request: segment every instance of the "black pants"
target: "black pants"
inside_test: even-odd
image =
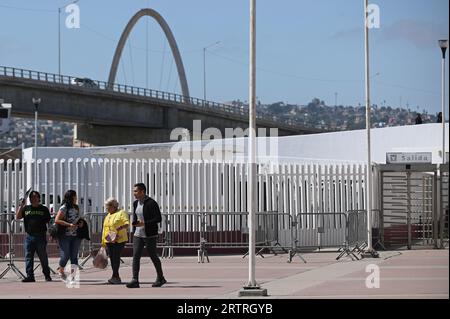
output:
[[[157,273],[157,279],[163,279],[163,273],[160,260],[157,254],[157,249],[156,251],[157,243],[157,237],[149,238],[142,238],[134,236],[133,239],[133,280],[138,281],[140,268],[140,260],[144,246],[145,245]]]
[[[110,259],[112,270],[113,272],[112,277],[115,278],[119,278],[119,274],[120,260],[122,251],[125,246],[125,242],[123,243],[114,243],[110,244],[110,243],[107,244],[107,248]]]

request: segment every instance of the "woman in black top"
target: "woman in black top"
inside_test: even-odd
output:
[[[78,266],[78,253],[81,242],[81,240],[77,235],[77,228],[82,226],[82,222],[80,219],[80,213],[78,205],[76,204],[77,200],[77,193],[73,190],[69,190],[64,194],[64,199],[55,219],[55,223],[65,227],[65,232],[58,239],[60,249],[59,274],[64,281],[66,277],[64,270],[69,258],[72,266],[72,274]]]

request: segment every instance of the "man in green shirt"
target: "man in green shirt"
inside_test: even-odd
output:
[[[40,204],[40,194],[36,191],[30,191],[29,198],[31,205],[25,205],[26,199],[23,200],[16,213],[16,219],[24,219],[25,232],[27,233],[25,243],[25,260],[27,277],[21,281],[24,282],[35,282],[34,273],[34,254],[37,253],[39,258],[44,276],[46,281],[52,281],[49,268],[47,252],[46,251],[47,241],[46,237],[47,227],[51,217],[48,208],[45,206]]]

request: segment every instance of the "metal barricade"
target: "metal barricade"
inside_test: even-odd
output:
[[[368,228],[367,211],[363,210],[353,210],[347,212],[347,217],[348,221],[347,228],[347,246],[337,259],[341,258],[345,254],[358,260],[363,257],[364,251],[368,246]],[[372,236],[371,240],[373,249],[378,246],[385,250],[385,248],[382,242],[383,231],[380,210],[372,210],[371,221]],[[361,257],[359,259],[357,255]]]
[[[246,239],[248,242],[247,213],[231,213],[209,212],[175,212],[162,214],[162,219],[163,257],[173,258],[173,252],[174,248],[186,248],[197,249],[198,261],[203,263],[205,259],[209,262],[209,258],[207,248],[218,248],[245,247]]]
[[[234,213],[232,212],[216,212],[212,213],[201,213],[205,226],[204,239],[205,245],[209,248],[247,248],[249,244],[248,212],[242,212]],[[276,254],[276,249],[280,249],[287,253],[285,246],[280,243],[279,233],[290,232],[291,222],[289,214],[274,212],[259,212],[255,214],[255,248],[258,249],[257,254],[264,258],[263,251],[268,250],[272,253]],[[248,252],[243,256],[248,256]]]
[[[176,212],[162,214],[162,237],[163,257],[173,257],[173,248],[186,248],[197,249],[198,257],[198,262],[204,262],[205,257],[209,263],[208,249],[217,248],[225,249],[228,248],[247,248],[249,239],[248,218],[248,212]],[[290,215],[273,212],[260,212],[256,214],[256,225],[255,234],[257,252],[261,257],[264,250],[269,249],[272,253],[277,249],[281,249],[286,252],[285,246],[281,245],[279,239],[280,229],[290,231],[291,224]]]
[[[27,234],[25,232],[23,219],[17,220],[14,213],[8,214],[0,214],[0,222],[6,226],[7,232],[5,233],[0,233],[0,254],[4,255],[3,260],[7,261],[12,265],[10,269],[14,269],[15,265],[11,262],[10,257],[12,257],[14,262],[25,262],[25,243]],[[48,258],[59,256],[59,249],[58,244],[55,240],[51,240],[47,234],[47,239],[46,250]],[[34,271],[40,267],[40,260],[35,256],[34,262],[35,264]],[[56,274],[56,271],[49,266],[51,273]]]
[[[104,213],[85,213],[83,217],[88,224],[88,229],[89,233],[90,241],[83,241],[82,245],[80,249],[81,255],[85,258],[80,262],[79,266],[83,267],[89,259],[93,257],[96,251],[101,248],[101,244],[103,225],[103,221],[106,214]]]
[[[257,254],[264,258],[263,251],[267,250],[277,256],[277,249],[287,254],[289,249],[292,247],[292,216],[286,213],[270,212],[262,212],[256,214],[256,223],[257,227],[256,232],[256,242],[257,240],[256,248],[260,248]],[[262,242],[262,244],[258,244],[258,242]],[[289,245],[285,245],[285,243],[289,243]]]
[[[294,256],[297,255],[306,263],[305,259],[300,254],[301,251],[310,250],[319,250],[325,248],[345,249],[347,245],[347,216],[345,213],[333,212],[326,212],[322,213],[302,213],[296,215],[293,224],[295,229],[293,239],[292,248],[289,254],[288,262],[291,262]]]
[[[353,260],[359,260],[357,253],[361,254],[363,250],[367,245],[367,220],[365,211],[358,211],[348,211],[347,214],[346,240],[346,244],[339,256],[335,259],[338,260],[345,255],[349,256]]]
[[[3,278],[11,269],[19,279],[24,279],[25,275],[21,272],[15,264],[16,253],[14,247],[14,234],[12,230],[15,223],[20,222],[15,219],[15,214],[11,213],[4,213],[0,215],[1,220],[6,223],[7,227],[8,241],[8,249],[7,258],[8,262],[7,266],[0,274],[0,279]]]
[[[0,213],[0,226],[1,224],[0,233],[0,262],[4,261],[8,256],[7,257],[9,246],[9,240],[8,225],[8,221],[7,216],[4,215],[6,214]]]
[[[163,258],[173,258],[173,248],[196,248],[204,252],[204,247],[200,244],[204,227],[204,224],[201,219],[201,215],[198,213],[180,213],[176,212],[174,213],[161,213],[162,219],[161,225],[162,233],[162,243],[159,239],[160,246],[163,248],[162,255]]]

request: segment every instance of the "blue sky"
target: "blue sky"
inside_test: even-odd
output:
[[[130,18],[140,9],[148,6],[156,10],[166,19],[174,34],[182,55],[191,95],[199,98],[203,97],[203,48],[217,41],[221,43],[207,50],[207,98],[221,103],[235,99],[248,100],[248,30],[249,0],[80,0],[81,29],[68,29],[64,27],[65,14],[61,15],[62,31],[62,73],[106,81],[114,51],[122,31]],[[335,92],[339,104],[348,105],[364,104],[364,59],[363,0],[257,0],[257,96],[262,103],[283,102],[306,104],[316,96],[330,105],[335,105]],[[440,111],[441,54],[436,41],[441,38],[448,38],[449,0],[373,0],[380,8],[381,28],[371,30],[371,44],[372,100],[374,104],[409,107],[414,111],[426,109],[430,114]],[[0,65],[58,73],[58,19],[57,8],[71,2],[60,0],[0,0]],[[179,93],[180,89],[171,54],[162,31],[154,20],[142,19],[133,31],[121,62],[117,82],[145,88],[148,76],[149,88]],[[148,51],[148,71],[145,55]]]

